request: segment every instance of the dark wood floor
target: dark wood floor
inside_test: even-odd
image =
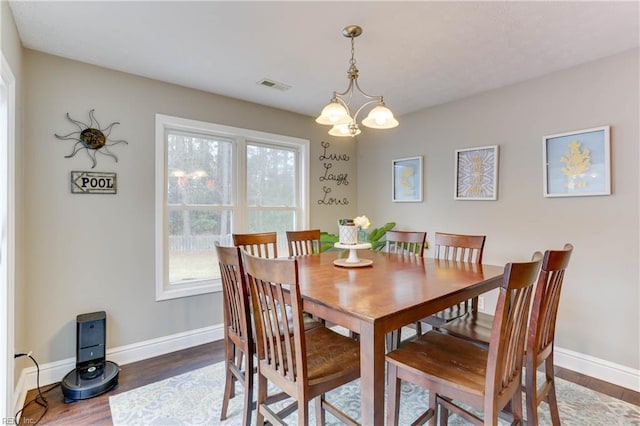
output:
[[[112,425],[108,398],[112,395],[123,392],[212,364],[223,360],[224,348],[222,341],[207,344],[142,361],[121,366],[118,387],[103,395],[86,400],[65,404],[61,390],[58,385],[45,395],[48,402],[48,410],[39,424],[60,425]],[[631,391],[627,389],[564,369],[557,367],[556,376],[624,401],[640,406],[640,393]],[[44,409],[36,404],[32,404],[24,410],[21,424],[33,424],[42,414]],[[30,390],[27,396],[28,402],[38,394],[35,390]],[[51,386],[43,386],[43,392]]]

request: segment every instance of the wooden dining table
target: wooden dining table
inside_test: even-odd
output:
[[[498,287],[502,280],[504,268],[499,266],[390,254],[365,250],[358,250],[358,257],[373,260],[372,265],[364,267],[349,267],[335,266],[333,260],[348,256],[346,252],[339,250],[298,258],[300,287],[305,311],[359,334],[361,363],[361,425],[384,425],[385,383],[385,334],[400,328],[455,304],[484,293]]]

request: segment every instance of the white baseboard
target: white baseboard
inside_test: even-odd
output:
[[[223,325],[219,324],[195,330],[184,332],[106,350],[106,359],[122,365],[158,356],[223,339],[224,335]],[[41,387],[61,381],[64,376],[75,368],[75,357],[40,365],[40,375],[39,382]],[[37,388],[37,370],[35,366],[23,369],[14,393],[14,413],[18,411],[24,404],[28,390]]]
[[[180,333],[107,350],[107,359],[116,363],[122,365],[162,355],[195,346],[223,339],[223,325],[220,324],[191,331]],[[554,363],[561,367],[624,387],[635,391],[640,392],[640,371],[604,360],[565,349],[555,347]],[[40,387],[60,381],[67,373],[75,368],[75,357],[45,364],[40,366]],[[22,370],[14,395],[14,413],[23,406],[28,390],[37,387],[37,371],[35,367],[29,367]]]
[[[595,378],[638,392],[640,392],[640,370],[635,369],[617,364],[601,359],[562,348],[555,347],[554,354],[554,364],[561,367]]]

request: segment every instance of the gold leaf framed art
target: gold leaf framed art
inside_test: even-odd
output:
[[[543,139],[543,177],[544,197],[594,196],[611,194],[610,163],[610,126],[603,126],[594,128],[546,136]]]
[[[422,177],[422,171],[423,167],[422,156],[413,157],[393,160],[392,179],[392,202],[423,202]]]

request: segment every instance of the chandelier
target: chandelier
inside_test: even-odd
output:
[[[376,129],[388,129],[398,126],[398,122],[394,117],[392,112],[386,107],[382,96],[373,96],[366,93],[361,89],[358,83],[358,71],[354,54],[354,39],[362,34],[362,27],[351,25],[343,28],[342,35],[351,39],[351,57],[347,74],[349,81],[347,89],[340,93],[334,91],[331,101],[322,111],[316,122],[320,124],[333,126],[328,133],[334,136],[355,136],[361,133],[357,120],[358,115],[368,106],[376,104],[369,112],[368,116],[362,120],[362,125]],[[356,89],[366,100],[354,113],[351,104]]]

